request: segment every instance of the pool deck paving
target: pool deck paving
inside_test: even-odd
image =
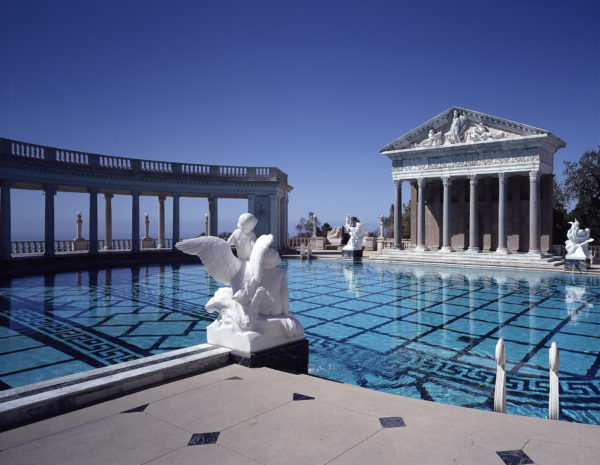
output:
[[[295,375],[264,368],[249,369],[238,365],[229,365],[222,368],[164,384],[0,433],[0,464],[61,464],[141,464],[164,465],[211,464],[497,464],[600,464],[600,426],[570,423],[481,411],[403,397],[305,375]]]

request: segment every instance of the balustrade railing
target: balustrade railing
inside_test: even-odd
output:
[[[306,247],[310,242],[310,238],[308,237],[294,237],[288,239],[288,246],[291,248],[300,248],[303,243]]]
[[[381,250],[385,250],[392,249],[394,246],[394,239],[392,238],[384,238],[383,241],[383,249]],[[405,250],[406,249],[410,248],[411,244],[411,243],[410,239],[402,239],[402,246]],[[376,239],[379,241],[379,238]]]
[[[180,163],[153,160],[135,159],[108,155],[88,153],[37,145],[29,143],[0,138],[0,157],[14,157],[60,165],[68,164],[83,168],[128,172],[167,176],[201,176],[221,178],[232,178],[248,180],[273,180],[287,183],[287,174],[275,167],[253,167]]]
[[[42,254],[45,252],[45,241],[41,240],[36,240],[32,241],[11,241],[11,255]],[[90,245],[90,241],[86,240],[78,247],[76,247],[77,240],[54,240],[54,249],[55,253],[75,252],[88,252]],[[132,239],[112,239],[112,250],[116,250],[127,251],[131,250],[132,244]],[[103,238],[98,241],[98,250],[103,252],[106,242]],[[171,249],[173,241],[169,238],[165,238],[165,249]],[[152,248],[158,248],[158,239],[152,239]],[[140,249],[142,243],[140,238]]]

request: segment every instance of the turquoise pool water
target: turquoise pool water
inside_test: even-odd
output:
[[[495,371],[494,348],[499,337],[505,338],[507,354],[507,412],[542,417],[547,416],[548,350],[554,340],[560,348],[560,374],[562,419],[600,425],[600,280],[596,277],[550,273],[458,269],[391,264],[352,263],[332,260],[301,261],[291,260],[282,263],[287,270],[291,310],[303,324],[310,344],[310,372],[318,376],[406,396],[483,409],[492,410]],[[0,285],[0,387],[5,389],[205,342],[205,329],[215,316],[205,313],[202,307],[220,285],[207,275],[201,265],[126,268],[19,278]]]

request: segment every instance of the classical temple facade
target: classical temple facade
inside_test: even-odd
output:
[[[392,160],[392,177],[395,184],[395,211],[400,213],[402,206],[402,182],[409,182],[411,187],[411,246],[417,251],[438,250],[442,252],[465,251],[471,253],[488,251],[503,255],[513,252],[524,252],[538,256],[549,251],[552,244],[553,154],[567,144],[548,131],[459,107],[452,107],[387,145],[380,152]],[[395,232],[395,247],[402,248],[400,215],[396,215]]]

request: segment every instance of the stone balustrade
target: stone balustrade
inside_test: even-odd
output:
[[[28,241],[10,241],[10,249],[12,255],[41,254],[45,254],[45,241],[40,240]],[[75,240],[54,240],[54,253],[76,252]],[[132,239],[111,239],[112,248],[109,250],[131,251]],[[99,239],[97,250],[103,250],[107,241],[103,239]],[[152,243],[151,247],[147,247],[147,249],[158,249],[158,239],[151,239]],[[84,240],[84,248],[79,251],[89,251],[90,240]],[[172,238],[166,238],[166,249],[172,249]]]
[[[299,248],[300,248],[302,244],[307,247],[310,242],[310,237],[294,237],[289,239],[288,238],[288,243],[289,247],[294,249]]]
[[[39,145],[2,138],[0,138],[0,143],[3,149],[0,153],[1,157],[18,157],[33,161],[43,161],[49,164],[60,166],[68,165],[85,169],[119,171],[135,174],[178,175],[241,179],[250,180],[269,180],[287,183],[287,174],[275,167],[253,167],[180,163],[130,158],[81,152]]]

